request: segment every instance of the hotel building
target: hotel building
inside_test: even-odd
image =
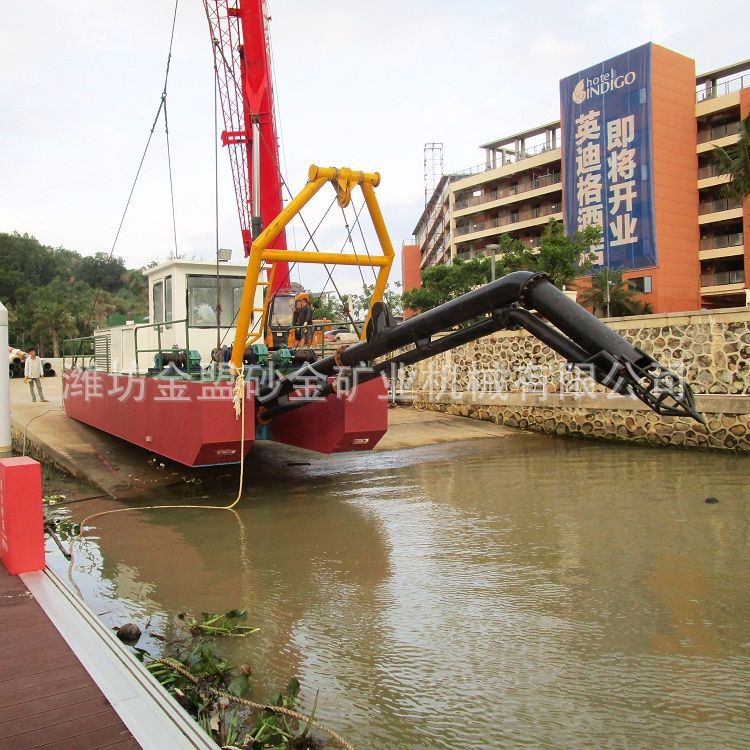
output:
[[[750,201],[736,202],[722,196],[721,187],[729,180],[712,166],[712,147],[737,144],[740,120],[750,115],[750,60],[696,76],[694,60],[651,43],[561,80],[561,118],[481,145],[485,155],[483,163],[441,178],[414,230],[416,246],[404,248],[404,279],[413,279],[417,268],[498,252],[500,235],[508,234],[535,248],[549,219],[565,220],[567,229],[599,223],[606,239],[600,254],[601,265],[621,269],[657,313],[750,305]]]

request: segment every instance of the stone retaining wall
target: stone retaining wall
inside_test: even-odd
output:
[[[615,396],[577,371],[568,372],[562,359],[527,332],[500,332],[410,367],[397,384],[398,399],[429,409],[550,433],[696,448],[711,448],[750,453],[750,310],[733,310],[615,319],[606,322],[637,347],[686,377],[698,397],[698,406],[706,420],[706,426],[680,418],[658,416],[638,401]]]

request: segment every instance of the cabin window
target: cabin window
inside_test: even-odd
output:
[[[216,275],[188,275],[187,280],[187,298],[189,325],[193,327],[213,327],[217,326],[216,305],[217,300],[216,283]],[[244,284],[244,277],[223,277],[219,278],[219,298],[221,306],[221,326],[227,328],[233,326],[239,308]]]
[[[164,285],[162,280],[153,284],[152,291],[153,318],[152,323],[164,323]]]
[[[171,322],[173,319],[173,293],[172,276],[167,276],[164,280],[164,304],[165,316],[164,318],[166,322]]]

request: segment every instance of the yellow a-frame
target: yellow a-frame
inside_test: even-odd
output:
[[[394,256],[394,251],[374,190],[380,182],[380,174],[355,171],[348,168],[323,168],[312,165],[309,169],[307,183],[300,192],[261,233],[252,243],[240,307],[237,318],[236,331],[232,349],[231,363],[237,371],[241,370],[245,348],[263,336],[272,295],[269,290],[273,288],[273,269],[267,282],[258,281],[265,263],[283,262],[312,263],[334,265],[350,265],[379,268],[374,290],[362,331],[363,337],[373,304],[382,300]],[[352,191],[356,186],[360,187],[383,254],[372,256],[368,254],[319,252],[267,249],[289,223],[327,182],[332,183],[336,191],[338,205],[343,208],[349,205]],[[260,284],[268,288],[262,308],[256,308],[254,304],[257,289]],[[250,323],[254,313],[261,313],[260,319],[256,320],[250,332]]]

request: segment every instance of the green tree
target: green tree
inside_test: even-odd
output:
[[[78,274],[80,279],[94,288],[100,288],[110,291],[114,291],[120,287],[127,272],[123,259],[118,257],[110,257],[108,253],[99,252],[92,256],[84,256],[81,260]]]
[[[355,294],[351,295],[350,303],[351,313],[355,321],[363,321],[369,310],[370,301],[374,292],[375,284],[364,284],[360,295]],[[395,289],[388,284],[385,289],[383,297],[383,301],[387,306],[391,316],[401,316],[403,313],[403,303],[401,291],[401,282],[394,282]]]
[[[481,256],[470,260],[464,260],[457,258],[449,265],[436,265],[425,268],[421,273],[422,287],[404,292],[402,298],[404,307],[422,311],[435,307],[488,282],[491,276],[491,264],[489,259]]]
[[[342,300],[346,301],[346,294],[340,300],[336,295],[311,294],[311,304],[313,308],[313,315],[315,319],[324,319],[336,322],[345,321],[344,305]]]
[[[739,139],[736,145],[725,148],[715,146],[713,150],[713,159],[720,172],[730,176],[729,182],[723,186],[722,191],[727,198],[741,200],[745,197],[750,195],[750,115],[740,122]]]
[[[141,271],[126,269],[122,258],[110,259],[106,252],[83,258],[77,251],[46,246],[30,235],[13,232],[0,234],[0,298],[9,309],[9,338],[12,344],[22,347],[34,345],[58,349],[60,340],[64,337],[90,335],[95,327],[105,324],[107,315],[113,311],[133,315],[145,314],[148,307],[146,280]]]
[[[581,289],[578,293],[578,302],[584,306],[592,308],[594,313],[597,317],[605,317],[609,306],[609,317],[628,316],[652,313],[650,305],[642,300],[637,292],[629,281],[624,280],[622,271],[607,269],[602,269],[592,276],[592,286]]]
[[[74,336],[77,332],[76,320],[74,315],[75,301],[69,293],[70,289],[61,279],[57,279],[48,285],[38,290],[28,298],[19,314],[24,316],[26,331],[26,339],[30,338],[29,344],[36,345],[39,349],[40,357],[45,355],[50,344],[52,348],[52,356],[60,357],[60,345],[63,338]]]
[[[592,266],[596,258],[591,249],[601,242],[601,227],[591,225],[569,236],[565,232],[563,222],[551,218],[546,226],[540,239],[540,245],[538,249],[527,248],[521,241],[506,235],[501,236],[500,251],[502,258],[499,264],[503,273],[521,270],[547,273],[555,285],[562,289],[571,284],[578,277],[586,273]]]

